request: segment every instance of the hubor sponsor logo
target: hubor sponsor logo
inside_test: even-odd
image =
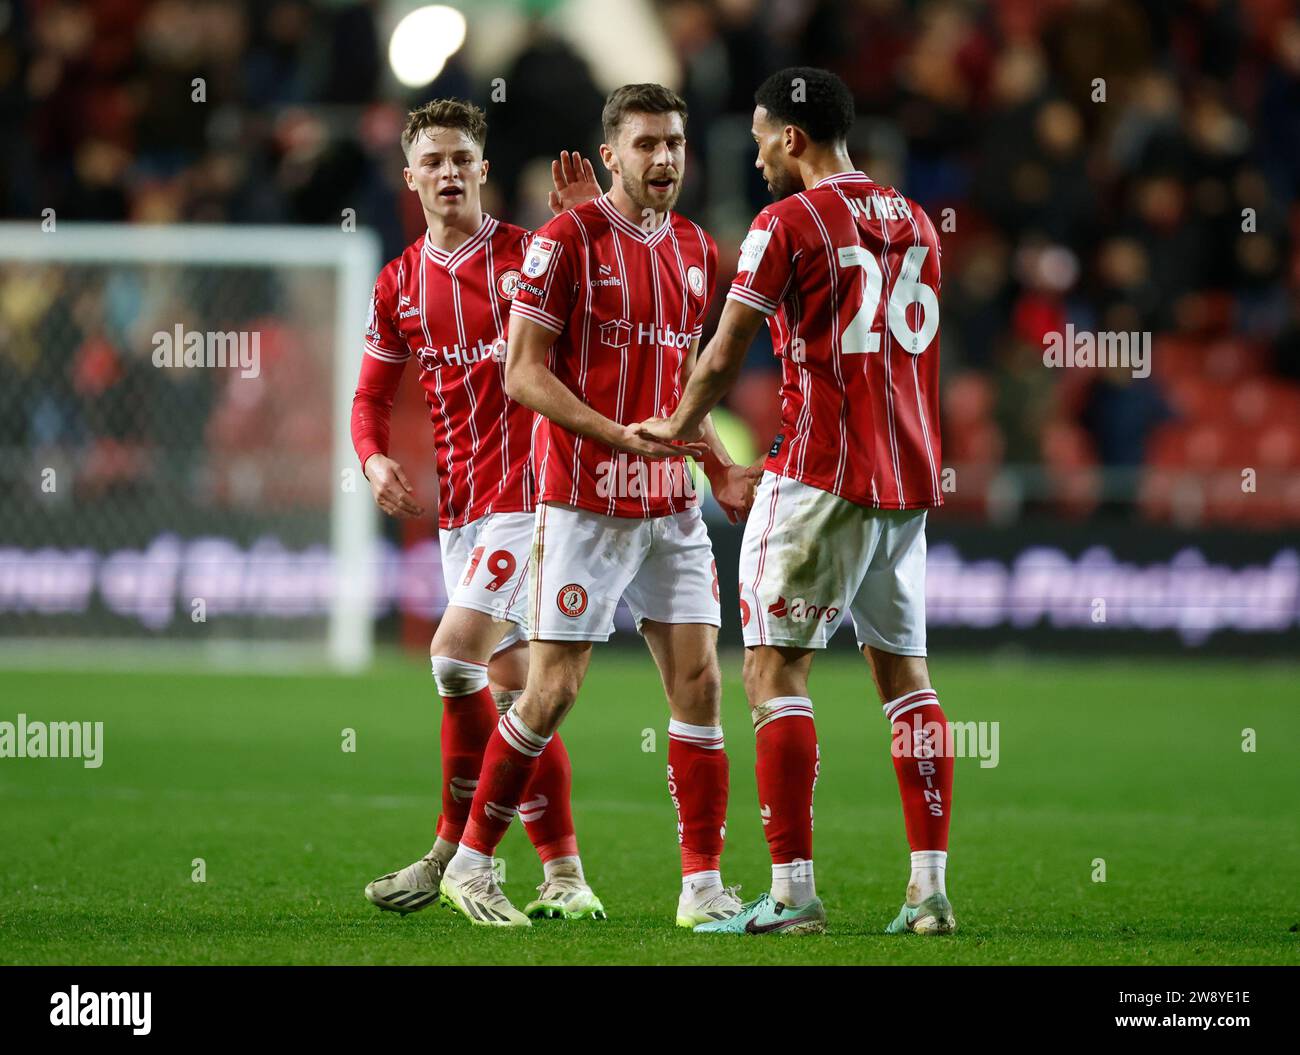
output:
[[[636,324],[636,340],[638,344],[657,344],[669,347],[682,348],[689,347],[693,338],[690,331],[682,330],[675,330],[667,325],[658,327],[646,324]]]
[[[82,758],[84,768],[96,769],[102,766],[103,722],[58,722],[28,721],[26,713],[19,713],[16,722],[0,721],[0,758]]]
[[[72,985],[69,992],[55,992],[51,997],[50,1023],[55,1026],[131,1026],[133,1035],[148,1035],[151,1030],[151,993],[117,992],[81,992],[78,986]]]
[[[599,328],[601,342],[609,347],[623,348],[633,340],[640,345],[648,344],[676,348],[688,348],[694,339],[692,333],[686,330],[676,330],[669,326],[658,326],[642,323],[634,324],[621,318],[601,324]]]
[[[672,459],[647,461],[620,451],[614,458],[602,460],[597,466],[597,495],[602,498],[694,498],[696,494],[692,473],[684,460]]]
[[[1053,331],[1044,336],[1043,363],[1050,368],[1085,367],[1130,369],[1134,378],[1142,379],[1150,375],[1151,334],[1147,331],[1130,333],[1126,332],[1104,331],[1095,333],[1088,331],[1077,332],[1072,324],[1067,324],[1064,333]]]
[[[480,337],[473,345],[463,345],[455,343],[437,348],[423,346],[418,349],[416,356],[422,369],[430,372],[441,366],[471,366],[488,359],[503,363],[506,359],[507,343],[503,337],[487,343]]]
[[[891,726],[892,737],[891,752],[895,758],[915,758],[922,764],[936,757],[979,758],[981,768],[995,768],[999,762],[1000,722],[923,722],[918,714],[909,719],[899,718]]]
[[[250,379],[260,376],[260,331],[187,331],[179,322],[171,332],[158,330],[152,337],[154,366],[158,368],[239,368],[241,377]]]
[[[632,325],[625,320],[620,319],[601,324],[599,328],[601,343],[607,346],[617,348],[625,347],[629,342],[629,337]]]

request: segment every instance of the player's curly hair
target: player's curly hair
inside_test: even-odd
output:
[[[655,83],[626,84],[611,92],[605,102],[602,113],[603,134],[606,143],[613,143],[616,139],[619,126],[628,113],[645,113],[658,114],[675,112],[680,113],[684,127],[688,116],[687,104],[681,96],[667,87]]]
[[[808,67],[790,67],[772,74],[755,91],[755,102],[781,123],[797,126],[815,143],[832,144],[844,141],[854,122],[854,100],[848,88],[837,76],[823,69]]]
[[[485,113],[472,103],[459,99],[447,98],[433,100],[409,112],[401,137],[401,144],[404,155],[423,132],[432,128],[446,128],[463,130],[481,149],[486,145],[487,123]]]

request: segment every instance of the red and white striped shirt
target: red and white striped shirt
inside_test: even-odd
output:
[[[406,361],[415,356],[435,432],[435,451],[439,490],[439,527],[460,527],[492,512],[532,511],[536,496],[529,458],[533,411],[507,398],[503,385],[508,314],[530,232],[486,216],[477,233],[450,254],[433,246],[427,234],[384,268],[376,283],[370,307],[361,376],[351,414],[354,446],[363,465],[371,453],[387,453],[390,410]]]
[[[557,333],[547,364],[562,382],[590,407],[621,424],[672,414],[681,397],[683,364],[702,331],[703,318],[716,281],[717,249],[711,237],[698,225],[673,213],[652,233],[624,218],[605,195],[563,213],[538,230],[525,259],[512,312]],[[698,502],[683,458],[653,460],[615,450],[590,438],[578,436],[538,415],[534,433],[533,456],[540,501],[565,504],[616,516],[651,518],[679,512]]]
[[[942,504],[939,405],[939,332],[940,244],[931,220],[918,205],[858,172],[838,174],[764,209],[754,221],[741,249],[739,270],[727,296],[766,314],[782,371],[782,431],[773,444],[765,468],[871,508],[932,508]]]

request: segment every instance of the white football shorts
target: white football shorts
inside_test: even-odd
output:
[[[613,630],[615,610],[621,597],[627,602],[639,628],[644,620],[673,624],[705,624],[720,627],[719,589],[713,552],[700,509],[696,506],[675,514],[648,519],[610,516],[561,504],[545,503],[537,507],[531,569],[529,634],[532,639],[547,641],[607,641]]]
[[[745,530],[740,559],[740,601],[745,646],[768,645],[816,649],[825,648],[847,612],[851,616],[859,647],[868,645],[896,655],[926,656],[925,590],[927,510],[870,510],[820,489],[767,471],[759,484]]]
[[[534,526],[534,514],[529,512],[489,513],[461,527],[439,530],[443,574],[449,604],[486,613],[494,619],[512,624],[493,654],[526,639],[528,565]]]

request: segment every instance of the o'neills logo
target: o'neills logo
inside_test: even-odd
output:
[[[649,460],[620,451],[614,458],[601,461],[597,466],[597,495],[602,498],[694,498],[696,494],[693,476],[684,459]]]

